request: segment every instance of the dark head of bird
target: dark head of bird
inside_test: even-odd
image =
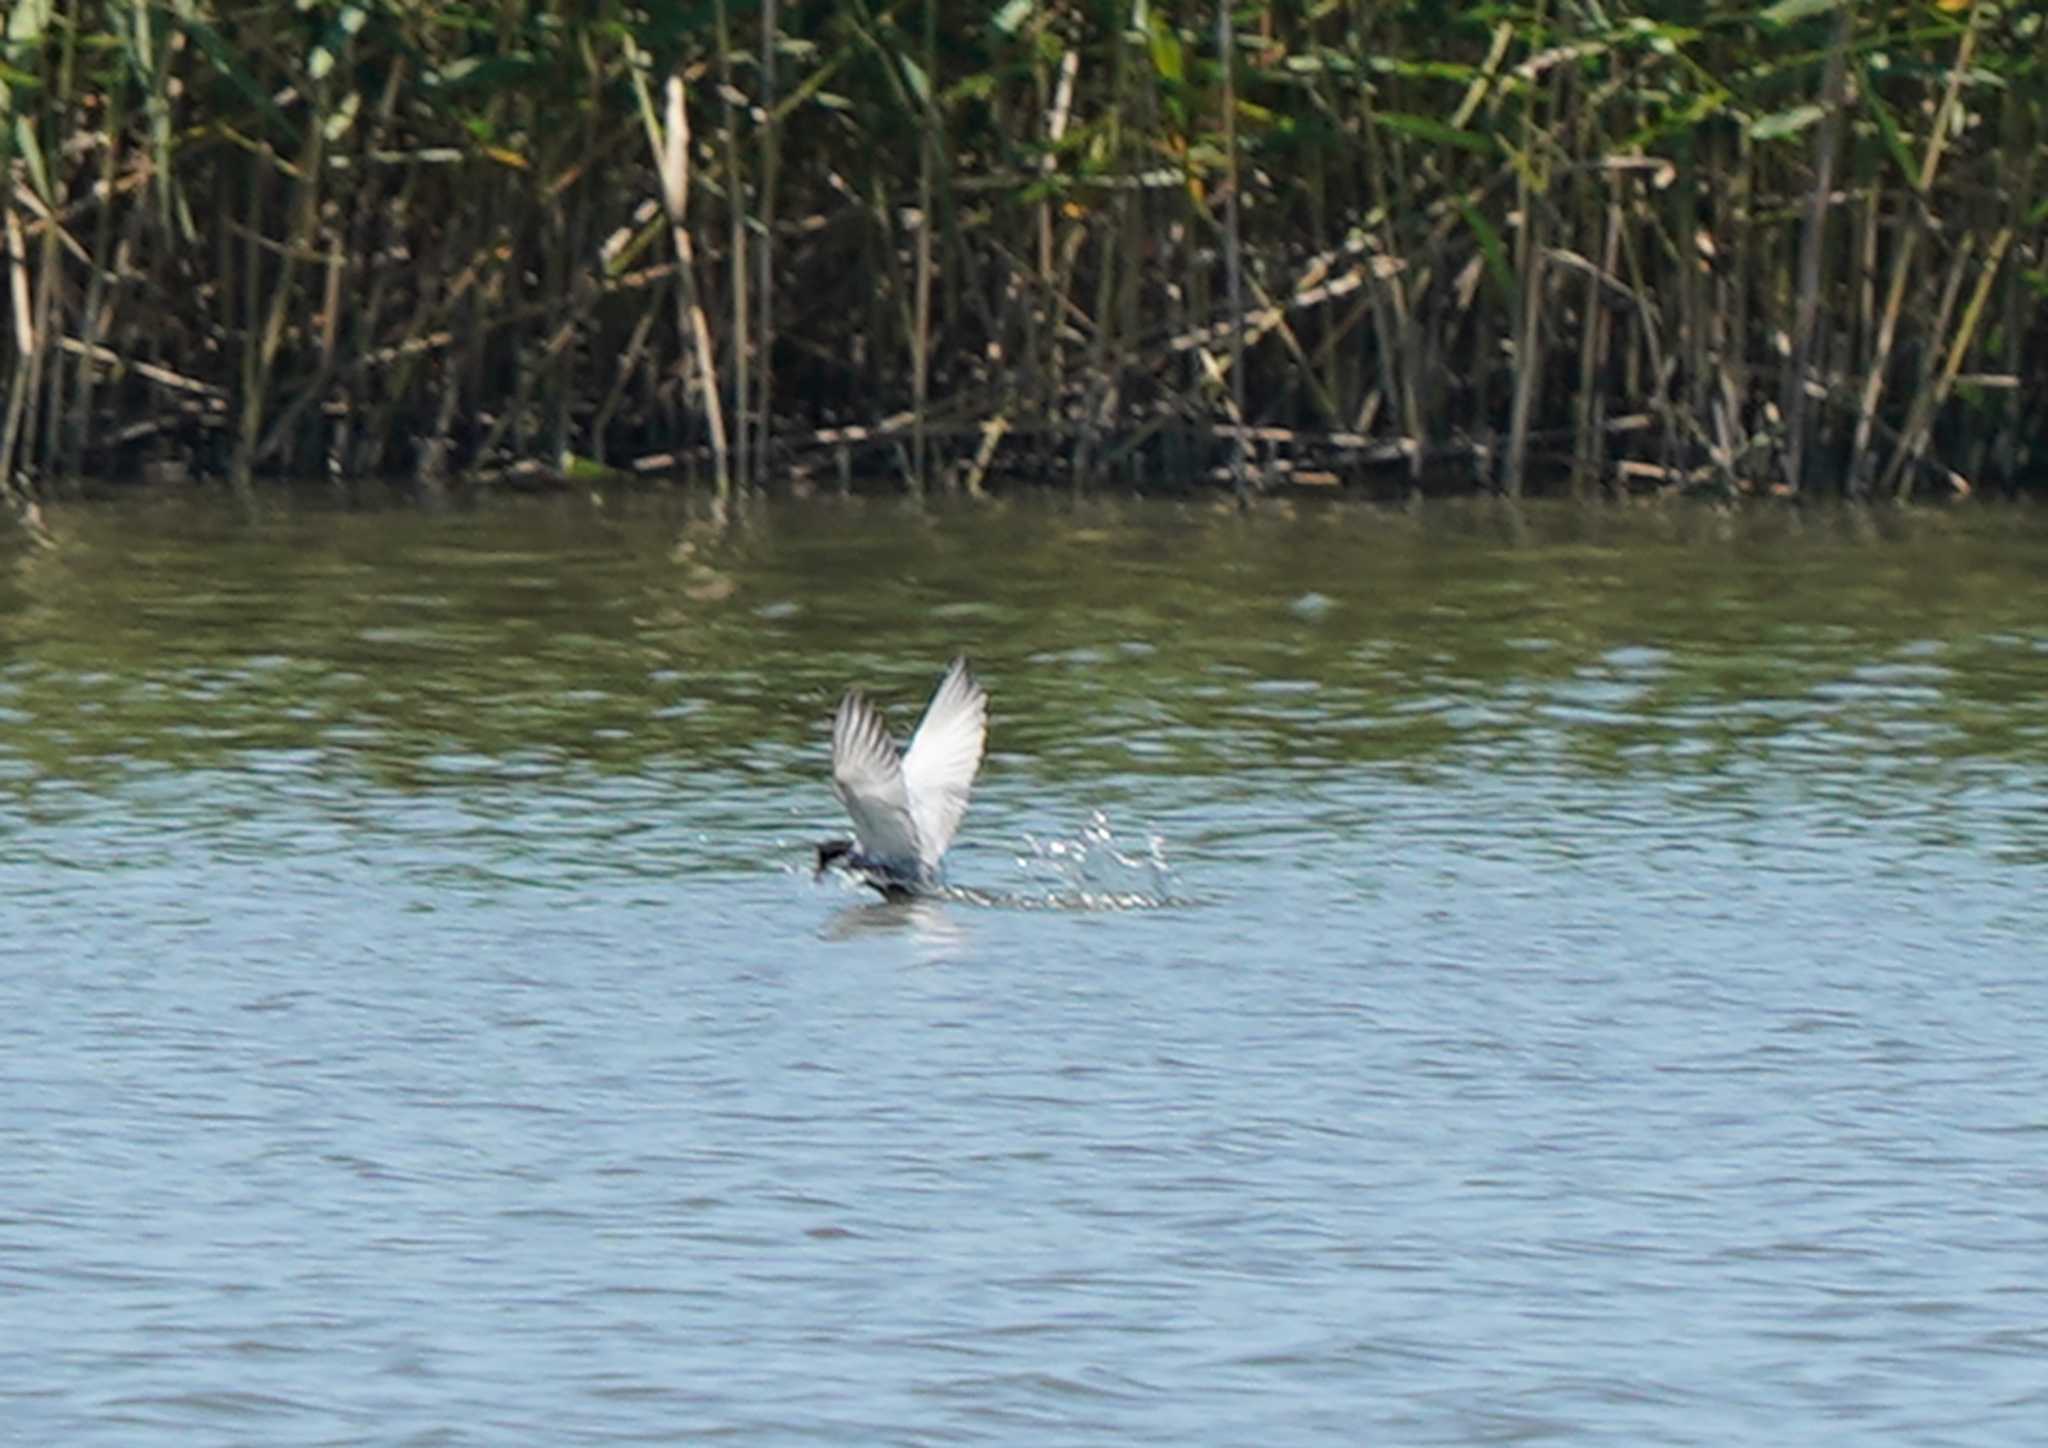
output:
[[[835,866],[851,871],[865,884],[880,893],[885,900],[895,904],[917,899],[917,892],[910,884],[882,872],[858,855],[856,841],[835,839],[821,842],[816,846],[816,878],[821,879],[825,872]]]
[[[819,878],[829,869],[851,855],[854,849],[854,841],[842,839],[834,839],[821,842],[816,846],[816,874]]]

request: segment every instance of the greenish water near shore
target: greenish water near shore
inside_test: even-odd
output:
[[[1586,767],[1702,771],[1775,739],[1853,751],[1869,730],[1911,731],[1926,767],[1954,757],[2044,759],[2048,522],[2033,510],[1720,512],[1689,508],[1273,507],[1245,516],[1210,506],[1023,501],[922,511],[894,503],[760,504],[719,528],[674,502],[503,501],[460,513],[274,506],[256,513],[152,501],[53,508],[54,547],[9,543],[0,577],[0,698],[9,747],[58,777],[150,764],[225,764],[247,750],[318,748],[390,780],[430,780],[452,752],[634,768],[653,758],[708,757],[755,769],[796,768],[838,689],[855,677],[914,694],[936,660],[962,649],[1000,679],[1009,705],[995,748],[1059,771],[1218,773],[1383,761],[1425,767],[1459,751],[1534,738]],[[1846,706],[1872,692],[1888,701],[1876,716]]]

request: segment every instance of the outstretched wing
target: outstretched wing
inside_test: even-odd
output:
[[[861,852],[874,861],[910,863],[920,859],[918,831],[909,808],[902,760],[879,712],[858,691],[850,691],[843,699],[834,720],[832,745],[833,763],[833,788],[852,820]]]
[[[920,859],[928,867],[936,867],[957,832],[968,803],[970,789],[982,759],[986,737],[988,700],[986,691],[972,675],[964,658],[955,658],[942,679],[899,767],[907,793],[907,804],[921,849]]]

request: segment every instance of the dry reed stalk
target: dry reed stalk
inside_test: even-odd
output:
[[[130,372],[170,389],[185,392],[223,405],[231,396],[225,389],[155,364],[129,358],[104,345],[62,336],[55,341],[65,352],[88,360],[95,365]]]
[[[1240,165],[1237,143],[1234,34],[1231,21],[1230,0],[1217,0],[1215,25],[1222,77],[1226,168],[1226,268],[1232,335],[1231,401],[1233,421],[1242,426],[1246,413],[1244,373],[1244,308],[1239,205]],[[1236,489],[1241,503],[1250,500],[1251,483],[1246,443],[1240,436],[1233,451],[1232,465]]]
[[[374,265],[375,236],[385,216],[410,214],[427,166],[408,160],[392,161],[402,169],[397,187],[377,197],[381,205],[357,203],[346,229],[336,228],[332,239],[343,265],[330,268],[327,316],[331,331],[341,315],[341,282],[346,274],[366,268],[371,278],[365,295],[354,298],[348,308],[348,344],[323,359],[319,386],[307,392],[324,391],[338,377],[342,419],[327,440],[325,463],[331,478],[358,476],[370,454],[384,446],[380,436],[364,436],[362,391],[375,383],[369,354],[376,350],[382,334],[380,325],[394,288],[401,285],[402,268]],[[402,97],[409,66],[403,60],[393,65],[367,127],[359,131],[358,151],[365,163],[385,151]],[[282,418],[272,433],[281,436]]]
[[[15,335],[16,365],[10,368],[4,422],[0,422],[0,489],[12,497],[18,495],[16,457],[29,391],[34,386],[35,362],[39,355],[38,339],[32,309],[25,239],[13,201],[13,187],[7,178],[0,178],[0,204],[4,204],[4,214],[11,311]]]
[[[760,235],[757,288],[758,396],[754,408],[757,430],[752,452],[755,470],[764,479],[769,466],[773,422],[776,325],[776,223],[780,153],[780,130],[777,107],[776,46],[779,34],[778,0],[762,0],[759,61],[761,93],[758,144],[757,206]]]
[[[735,469],[740,485],[752,488],[762,481],[753,468],[749,284],[749,250],[738,134],[739,94],[733,81],[730,23],[728,0],[714,0],[714,33],[718,54],[728,230],[727,264],[733,370]],[[622,397],[627,370],[623,369],[613,395]]]
[[[1372,201],[1370,216],[1377,220],[1376,252],[1388,265],[1374,267],[1374,278],[1382,284],[1371,288],[1375,337],[1375,356],[1379,366],[1381,390],[1394,401],[1399,414],[1396,424],[1410,464],[1410,492],[1420,494],[1427,443],[1426,423],[1419,385],[1421,368],[1416,343],[1417,327],[1407,284],[1413,261],[1403,256],[1392,226],[1397,207],[1392,195],[1400,179],[1391,175],[1385,145],[1368,95],[1361,103],[1363,160],[1367,189]],[[1419,282],[1415,289],[1420,296],[1427,284]]]
[[[1912,479],[1907,465],[1921,461],[1935,416],[1950,394],[1979,325],[1993,285],[2014,235],[2013,228],[2007,225],[1995,235],[1979,272],[1977,285],[1945,353],[1937,376],[1916,395],[1900,443],[1880,484],[1881,491],[1894,491],[1902,501],[1910,491]],[[1969,482],[1950,469],[1947,474],[1952,487],[1961,494],[1972,491]],[[1951,294],[1944,304],[1944,328],[1948,305],[1953,299]]]
[[[2005,303],[1998,331],[2005,372],[2017,377],[2024,365],[2023,350],[2027,327],[2026,298],[2030,290],[2020,279],[2007,272],[2003,284]],[[2018,472],[2022,447],[2022,429],[2027,410],[2016,386],[2003,402],[2001,424],[1990,448],[2000,480],[2010,484]],[[2005,189],[2012,205],[2008,215],[2025,217],[2037,214],[2036,185],[2039,173],[2039,146],[2029,146],[2018,183]]]
[[[919,97],[921,113],[918,177],[918,219],[914,258],[914,312],[910,338],[914,421],[908,487],[913,496],[921,495],[927,483],[928,449],[926,419],[930,374],[933,265],[932,247],[934,174],[941,127],[936,105],[928,89],[936,70],[936,0],[924,0],[924,89]]]
[[[1850,460],[1852,495],[1861,496],[1867,493],[1874,461],[1869,446],[1916,248],[1921,232],[1918,228],[1904,229],[1893,258],[1892,274],[1873,352],[1870,358],[1859,407]],[[1914,199],[1922,216],[1936,177],[1960,95],[1962,80],[1972,60],[1983,4],[1973,5],[1939,105],[1934,116],[1916,182]]]
[[[1845,4],[1839,9],[1825,70],[1820,101],[1824,114],[1814,137],[1813,184],[1807,200],[1794,301],[1795,316],[1790,357],[1781,388],[1780,407],[1784,422],[1783,484],[1788,494],[1799,494],[1808,444],[1806,431],[1808,379],[1820,302],[1823,249],[1846,96],[1847,58],[1855,8]]]
[[[1908,277],[1903,266],[1895,265],[1887,306],[1880,328],[1878,352],[1866,383],[1857,431],[1856,453],[1852,460],[1856,485],[1852,490],[1858,497],[1868,490],[1875,459],[1865,452],[1869,437],[1869,424],[1874,422],[1878,391],[1888,364]],[[1960,289],[1962,278],[1976,238],[1966,235],[1960,240],[1958,253],[1950,267],[1930,336],[1938,340],[1944,333]],[[1908,406],[1909,418],[1917,415],[1930,387],[1934,366],[1932,351],[1921,351],[1921,380]],[[1898,476],[1913,428],[1911,423],[1900,433],[1901,443],[1876,486],[1883,490]],[[1910,230],[1901,240],[1900,255],[1909,259],[1919,232]]]
[[[1917,232],[1909,229],[1901,236],[1867,368],[1851,446],[1850,469],[1850,495],[1862,498],[1869,491],[1874,460],[1869,447],[1876,423],[1878,406],[1897,333]]]
[[[55,429],[61,406],[61,350],[51,345],[56,332],[56,292],[61,263],[59,241],[62,229],[55,221],[56,197],[49,198],[52,217],[42,231],[41,255],[38,262],[33,307],[34,350],[29,354],[27,404],[18,437],[33,449],[31,467],[37,473],[47,470],[56,460]],[[45,434],[40,444],[34,441],[39,421]]]
[[[1126,221],[1127,193],[1119,188],[1110,196],[1111,215],[1100,228],[1095,258],[1096,285],[1079,411],[1078,439],[1073,449],[1072,480],[1076,490],[1086,490],[1095,480],[1098,452],[1119,395],[1120,379],[1113,361],[1119,320],[1115,303],[1120,272],[1131,264]],[[1101,129],[1104,167],[1113,174],[1124,165],[1124,121],[1129,102],[1129,46],[1118,46],[1110,72],[1111,96],[1095,124]]]
[[[111,270],[102,259],[111,257],[115,210],[112,200],[116,192],[125,133],[120,117],[121,91],[108,98],[109,112],[99,136],[101,163],[95,194],[99,200],[85,295],[81,306],[79,328],[88,343],[97,341],[111,323],[112,304],[107,283]],[[63,463],[64,471],[75,476],[83,471],[83,454],[98,378],[97,369],[88,365],[77,368]]]
[[[983,483],[1000,442],[1009,430],[1010,420],[1007,413],[999,413],[983,424],[981,440],[964,480],[964,487],[969,496],[978,499],[985,496]]]
[[[1068,48],[1061,56],[1059,71],[1045,125],[1045,150],[1038,163],[1042,181],[1050,182],[1057,169],[1057,151],[1068,127],[1080,57],[1078,50]],[[1049,194],[1041,198],[1038,209],[1039,227],[1040,279],[1047,286],[1053,285],[1053,262],[1054,240],[1053,205]]]
[[[1878,331],[1877,289],[1882,216],[1882,190],[1876,184],[1866,186],[1866,200],[1857,234],[1854,273],[1853,331],[1844,355],[1843,366],[1860,370],[1861,364],[1873,355]]]
[[[286,240],[274,246],[279,256],[278,269],[260,334],[252,350],[245,349],[245,369],[253,365],[253,376],[245,370],[241,415],[230,480],[237,493],[247,497],[252,487],[254,464],[263,456],[263,420],[287,323],[294,309],[296,270],[301,260],[315,255],[311,240],[317,224],[325,138],[324,105],[317,101],[307,127],[305,151],[292,178],[291,230]],[[317,384],[298,393],[302,406],[317,398]],[[250,239],[253,249],[268,249],[272,245],[259,235]]]
[[[1659,310],[1653,304],[1657,294],[1644,258],[1640,239],[1654,230],[1654,207],[1640,196],[1630,209],[1638,224],[1622,229],[1621,256],[1626,265],[1622,292],[1634,303],[1630,344],[1623,349],[1623,395],[1631,401],[1647,406],[1656,420],[1655,444],[1664,468],[1675,468],[1678,444],[1676,409],[1668,388],[1678,366],[1676,355],[1664,347]],[[1664,189],[1675,176],[1653,172],[1649,179],[1654,189]]]
[[[679,74],[668,77],[665,92],[665,119],[657,120],[638,69],[634,70],[648,139],[655,156],[678,269],[677,305],[679,329],[690,339],[698,386],[701,393],[713,455],[716,494],[722,503],[730,496],[731,476],[723,414],[707,322],[697,291],[693,242],[686,219],[689,188],[689,129],[683,81]]]
[[[1754,184],[1757,159],[1753,139],[1744,131],[1731,140],[1736,152],[1725,164],[1730,178],[1726,191],[1717,198],[1724,212],[1731,243],[1720,276],[1722,290],[1716,313],[1721,355],[1720,371],[1724,404],[1733,419],[1751,429],[1744,446],[1752,449],[1769,444],[1771,421],[1769,404],[1763,406],[1762,428],[1752,421],[1753,360],[1745,340],[1747,319],[1753,315],[1759,243],[1754,222]]]
[[[1543,228],[1535,209],[1524,217],[1524,227],[1528,237],[1520,273],[1521,304],[1516,317],[1514,337],[1515,374],[1510,406],[1510,427],[1499,484],[1503,496],[1518,500],[1524,491],[1527,452],[1541,352],[1543,347],[1541,306],[1545,250],[1537,233]]]
[[[1044,126],[1044,150],[1038,163],[1042,195],[1038,207],[1038,265],[1028,280],[1039,303],[1026,310],[1028,366],[1040,378],[1064,378],[1064,332],[1056,316],[1059,311],[1084,316],[1061,286],[1062,250],[1069,265],[1081,234],[1078,228],[1068,228],[1065,246],[1058,245],[1052,182],[1058,167],[1057,153],[1069,125],[1081,58],[1078,49],[1064,49]]]
[[[73,238],[65,222],[69,209],[61,176],[63,151],[60,145],[42,152],[46,169],[41,183],[47,212],[42,259],[38,281],[36,333],[44,367],[41,381],[47,396],[39,403],[32,397],[29,428],[33,432],[36,405],[41,407],[42,438],[37,469],[48,472],[59,467],[67,428],[64,404],[64,354],[51,343],[62,330],[58,297],[62,282],[59,242],[84,261],[84,247]],[[81,35],[79,0],[72,0],[57,31],[61,39],[53,85],[55,137],[77,135],[83,123],[76,89],[76,66]]]
[[[1611,200],[1605,208],[1606,230],[1599,270],[1588,282],[1580,339],[1578,409],[1573,484],[1574,496],[1582,496],[1585,483],[1603,475],[1605,458],[1604,424],[1609,391],[1598,383],[1612,344],[1607,310],[1601,300],[1601,274],[1611,274],[1619,248],[1620,206]]]
[[[1512,500],[1522,497],[1531,417],[1543,349],[1542,320],[1543,271],[1545,262],[1544,234],[1548,217],[1549,137],[1543,128],[1539,97],[1550,100],[1565,71],[1559,69],[1548,88],[1532,79],[1521,112],[1522,153],[1515,168],[1517,203],[1521,223],[1516,240],[1519,304],[1513,322],[1514,377],[1510,405],[1509,435],[1497,483],[1500,493]],[[1545,0],[1537,0],[1531,30],[1541,32],[1548,20]],[[1544,106],[1546,114],[1557,107]]]

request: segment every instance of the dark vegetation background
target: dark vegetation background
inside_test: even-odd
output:
[[[729,487],[848,476],[976,492],[997,475],[1122,488],[1325,486],[1940,495],[2038,486],[2044,417],[2029,395],[2043,346],[2045,28],[2039,8],[1982,2],[1860,5],[1261,3],[1235,5],[844,0],[642,4],[9,0],[1,68],[0,205],[6,227],[0,480],[22,504],[77,477],[223,476],[245,491],[276,477],[557,478],[621,471]]]

